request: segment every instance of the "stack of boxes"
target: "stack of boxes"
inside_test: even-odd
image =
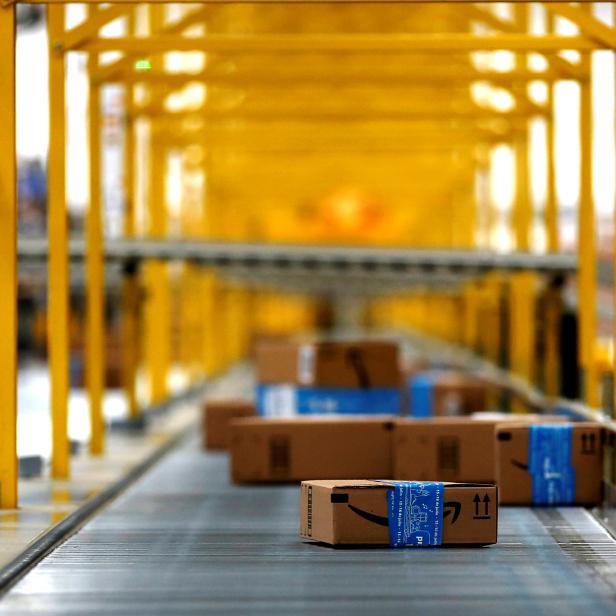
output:
[[[412,414],[428,418],[400,417],[400,384],[397,345],[386,342],[300,343],[273,340],[257,350],[258,385],[256,406],[244,401],[208,403],[204,420],[207,447],[229,447],[232,479],[237,483],[302,482],[302,537],[334,544],[364,543],[397,545],[394,535],[406,537],[401,545],[453,543],[486,544],[496,541],[497,503],[520,505],[598,504],[602,498],[603,428],[597,423],[571,423],[560,417],[540,415],[503,415],[496,413],[473,413],[486,408],[486,385],[451,373],[421,373],[409,386]],[[405,534],[411,526],[397,527],[393,510],[412,511],[415,498],[425,508],[438,510],[439,529],[419,525],[409,539]]]
[[[324,341],[298,342],[287,340],[265,342],[258,346],[256,352],[257,379],[256,404],[259,415],[267,417],[291,417],[297,415],[350,414],[373,414],[398,415],[401,411],[400,375],[397,343],[385,341]]]

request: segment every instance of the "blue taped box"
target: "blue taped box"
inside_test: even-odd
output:
[[[434,416],[451,416],[462,415],[485,410],[487,406],[487,388],[485,384],[469,375],[451,371],[439,370],[433,370],[413,375],[407,382],[407,387],[409,402],[409,415],[418,418],[426,418]]]
[[[434,547],[447,544],[470,545],[489,545],[497,542],[498,512],[498,491],[496,486],[487,484],[458,484],[454,483],[351,480],[321,480],[301,482],[300,536],[305,539],[333,545],[388,545],[392,547]]]
[[[560,423],[519,426],[500,425],[497,429],[497,455],[498,477],[502,504],[535,505],[597,505],[602,499],[603,452],[604,430],[598,423]]]
[[[298,415],[349,414],[392,415],[399,415],[401,408],[401,394],[399,388],[373,388],[365,389],[310,387],[299,387],[292,385],[258,384],[256,391],[256,405],[258,414],[267,417],[290,417]]]

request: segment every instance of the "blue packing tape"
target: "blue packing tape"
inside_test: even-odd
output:
[[[359,414],[382,415],[399,415],[401,410],[401,391],[397,388],[377,388],[363,389],[343,388],[299,387],[291,385],[258,384],[256,392],[256,401],[258,414],[266,416],[284,416],[320,414]]]
[[[425,547],[442,545],[442,540],[444,484],[439,482],[426,482],[407,481],[392,483],[392,488],[387,492],[390,546],[394,547],[415,546]]]
[[[431,373],[414,375],[409,381],[409,389],[410,415],[414,417],[426,418],[433,416],[434,400],[434,388],[435,376]]]
[[[529,427],[528,460],[529,472],[532,478],[532,503],[538,505],[571,504],[575,502],[575,469],[572,465],[572,446],[573,430],[571,425],[534,425]]]

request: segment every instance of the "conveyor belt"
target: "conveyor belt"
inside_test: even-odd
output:
[[[590,514],[581,508],[555,509],[503,508],[498,546],[472,549],[335,549],[301,542],[298,538],[298,491],[296,487],[236,487],[228,484],[226,454],[202,454],[195,439],[170,454],[137,483],[28,574],[5,597],[0,606],[0,615],[132,614],[138,615],[229,614],[470,614],[536,614],[581,615],[616,613],[614,597],[616,575],[616,544]]]

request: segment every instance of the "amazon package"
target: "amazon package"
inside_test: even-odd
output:
[[[263,482],[297,482],[314,477],[331,478],[351,478],[359,476],[370,478],[386,478],[392,476],[392,443],[393,425],[392,418],[381,419],[361,417],[356,418],[318,417],[282,419],[256,418],[238,419],[231,422],[231,474],[233,481],[242,483]]]
[[[401,419],[396,422],[394,434],[393,453],[393,476],[400,479],[463,482],[496,483],[497,474],[496,467],[496,450],[495,433],[496,421],[476,420],[461,418],[436,418],[424,420]]]
[[[395,342],[371,340],[343,341],[317,341],[304,343],[286,340],[264,342],[256,348],[256,373],[257,381],[262,384],[292,384],[306,387],[339,388],[398,388],[400,384],[398,346]]]
[[[203,406],[203,422],[202,427],[203,443],[203,447],[207,449],[227,449],[229,440],[229,425],[232,419],[240,417],[248,417],[256,414],[254,405],[251,401],[238,399],[234,400],[229,399],[227,400],[210,400]]]
[[[486,410],[488,403],[488,385],[473,376],[453,371],[443,370],[433,370],[413,375],[407,382],[407,386],[410,415],[417,418],[427,418],[435,416],[458,416]]]
[[[597,423],[561,423],[557,424],[512,425],[500,424],[496,434],[498,479],[502,504],[531,505],[597,505],[602,499],[604,428]]]
[[[551,415],[523,414],[485,414],[477,414],[472,417],[437,417],[422,420],[400,419],[396,421],[393,446],[393,476],[401,479],[446,481],[455,482],[481,482],[496,483],[498,474],[496,460],[497,443],[495,437],[496,427],[502,424],[521,424],[565,422],[563,418]]]
[[[334,545],[388,545],[392,547],[433,547],[450,544],[465,545],[487,545],[496,543],[498,520],[498,490],[496,486],[487,484],[423,482],[414,481],[362,480],[314,480],[301,482],[300,535],[303,539]]]
[[[401,383],[397,344],[386,341],[343,341],[299,343],[287,340],[265,342],[258,346],[256,354],[256,369],[257,373],[256,404],[259,415],[270,417],[292,417],[298,415],[342,414],[399,415],[402,407]]]

